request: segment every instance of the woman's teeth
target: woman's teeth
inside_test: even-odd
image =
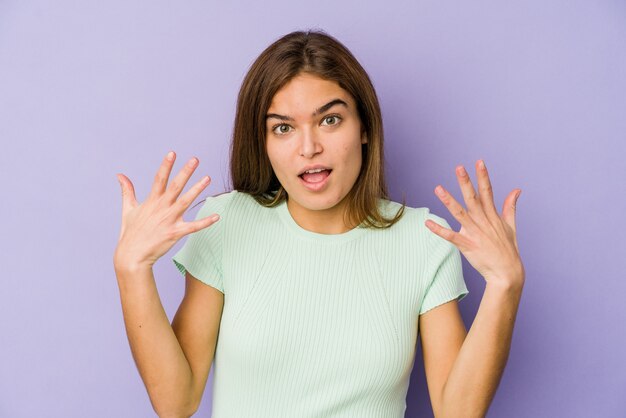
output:
[[[317,170],[313,170],[307,171],[301,175],[304,181],[311,183],[318,183],[322,181],[330,174],[330,170],[324,169],[315,169]]]

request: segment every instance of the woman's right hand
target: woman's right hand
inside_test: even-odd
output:
[[[152,267],[160,257],[169,251],[178,240],[187,235],[205,228],[216,222],[220,217],[215,214],[197,221],[187,222],[183,221],[183,214],[200,193],[210,182],[210,177],[206,176],[197,183],[179,199],[177,199],[200,161],[195,157],[189,160],[167,188],[169,178],[176,156],[173,151],[166,156],[157,173],[150,193],[146,200],[140,204],[136,200],[134,188],[132,182],[123,174],[117,174],[122,190],[122,222],[118,243],[114,255],[114,264],[116,268],[134,269],[140,267]]]

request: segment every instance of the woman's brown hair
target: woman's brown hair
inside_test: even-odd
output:
[[[399,220],[404,213],[405,201],[393,218],[387,219],[379,212],[378,198],[389,200],[384,175],[384,143],[382,117],[376,93],[367,73],[348,49],[336,39],[322,30],[292,31],[277,40],[264,50],[251,66],[243,81],[238,97],[232,142],[230,148],[231,178],[233,190],[250,194],[260,204],[267,207],[276,206],[286,199],[287,194],[275,175],[266,151],[266,114],[277,91],[298,74],[309,73],[326,80],[335,81],[355,99],[362,128],[367,134],[367,143],[362,144],[362,163],[360,172],[354,185],[347,196],[348,206],[346,213],[349,225],[358,225],[363,222],[365,227],[387,228]]]

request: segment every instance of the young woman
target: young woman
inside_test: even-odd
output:
[[[183,221],[183,213],[210,182],[207,176],[180,197],[182,190],[199,163],[193,157],[167,186],[176,155],[169,153],[159,169],[148,200],[139,205],[129,178],[119,175],[123,196],[122,228],[114,259],[126,328],[133,356],[156,412],[161,416],[190,416],[198,409],[214,359],[213,417],[403,417],[409,380],[413,365],[417,338],[420,334],[431,404],[436,417],[484,417],[505,366],[525,275],[517,247],[514,211],[519,189],[508,195],[501,218],[495,209],[487,170],[477,161],[478,194],[462,166],[457,167],[458,178],[467,206],[467,211],[439,186],[440,199],[462,226],[459,232],[452,231],[445,219],[431,213],[428,208],[411,208],[388,199],[384,174],[382,117],[374,88],[363,67],[338,40],[320,31],[295,32],[282,37],[262,52],[245,77],[239,94],[231,152],[232,191],[207,198],[193,223]],[[186,234],[190,236],[172,261],[186,278],[185,295],[171,325],[161,305],[152,273],[153,264]],[[486,280],[486,289],[473,325],[467,333],[456,303],[469,293],[463,279],[460,251]]]

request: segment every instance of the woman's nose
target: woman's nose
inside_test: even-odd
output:
[[[322,147],[317,134],[314,129],[304,129],[302,132],[300,146],[300,155],[306,158],[311,158],[316,154],[322,151]]]

